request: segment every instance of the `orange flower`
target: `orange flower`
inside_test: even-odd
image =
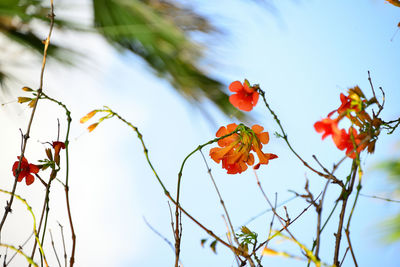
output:
[[[212,148],[210,151],[210,156],[215,162],[220,163],[222,160],[222,167],[227,170],[227,174],[234,174],[243,172],[250,166],[254,164],[255,160],[254,155],[250,152],[252,151],[256,152],[260,162],[254,166],[255,170],[259,168],[260,164],[268,164],[269,160],[277,157],[276,155],[262,152],[262,144],[267,144],[269,141],[269,136],[268,132],[261,132],[265,129],[258,125],[254,125],[251,129],[241,124],[239,126],[233,123],[219,129],[216,134],[217,137],[221,137],[233,133],[232,135],[221,139],[217,142],[220,147]]]
[[[230,103],[237,108],[244,111],[251,111],[253,108],[257,103],[259,98],[259,94],[257,91],[257,87],[255,86],[251,87],[247,79],[246,78],[242,85],[242,83],[238,81],[236,81],[232,82],[229,86],[229,91],[237,93],[232,95],[229,98]]]
[[[27,159],[24,157],[23,156],[20,166],[20,173],[19,173],[17,178],[19,183],[20,182],[21,182],[23,178],[25,178],[26,184],[29,185],[33,183],[34,182],[34,178],[32,174],[30,173],[34,173],[35,174],[39,172],[39,167],[33,164],[28,163]],[[19,161],[15,161],[12,167],[12,170],[15,177],[16,175],[19,162]],[[20,158],[19,156],[18,159]]]

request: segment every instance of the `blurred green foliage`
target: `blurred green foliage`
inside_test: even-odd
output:
[[[157,76],[167,80],[177,92],[184,96],[187,100],[201,108],[201,104],[205,99],[209,99],[224,113],[245,120],[245,115],[237,110],[229,103],[224,84],[219,81],[203,69],[200,63],[204,56],[204,48],[189,37],[193,32],[201,32],[205,34],[212,34],[216,32],[215,27],[203,16],[198,14],[193,10],[170,0],[92,0],[93,16],[93,22],[89,29],[75,21],[56,19],[55,24],[57,28],[83,32],[96,32],[101,35],[114,47],[121,53],[131,52],[143,59]],[[22,46],[38,55],[42,54],[43,47],[42,42],[43,37],[35,31],[37,24],[48,26],[49,0],[0,0],[0,34],[6,37],[9,42]],[[68,49],[52,44],[49,50],[49,57],[65,63],[72,63],[74,58],[66,55]],[[11,77],[0,65],[0,84]]]
[[[395,159],[383,162],[377,165],[378,168],[386,172],[388,176],[389,181],[395,185],[395,194],[400,196],[400,158]],[[400,241],[400,212],[398,214],[386,220],[382,224],[382,228],[386,234],[384,240],[389,243],[392,243]]]

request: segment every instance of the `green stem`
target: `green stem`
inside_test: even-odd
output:
[[[35,239],[39,246],[40,251],[42,254],[43,255],[46,266],[48,266],[44,252],[41,244],[39,238],[38,233],[36,227],[36,218],[31,207],[29,205],[26,200],[12,192],[7,191],[2,189],[0,189],[0,193],[1,192],[11,195],[11,194],[15,196],[14,197],[22,202],[27,208],[29,212],[30,212],[33,219],[33,229],[35,237]],[[31,264],[35,264],[36,267],[38,265],[32,262],[34,261],[31,258],[27,257],[25,258],[29,259],[28,258],[32,260],[30,262],[29,260],[27,261]],[[1,244],[1,245],[6,246],[8,245]]]
[[[98,110],[100,112],[107,112],[113,115],[107,119],[115,116],[131,128],[136,132],[137,136],[141,142],[147,162],[152,170],[158,182],[162,188],[167,198],[175,205],[191,220],[201,228],[208,234],[214,238],[219,242],[227,247],[232,250],[240,256],[244,252],[235,247],[230,245],[215,234],[192,216],[172,197],[167,189],[164,185],[157,173],[151,162],[148,154],[148,150],[144,142],[142,134],[139,132],[138,128],[133,125],[120,116],[119,114],[111,110],[110,108],[106,107],[106,109]],[[212,140],[198,147],[202,148],[207,145],[229,136],[236,133],[237,129],[231,133],[226,135]],[[185,158],[184,163],[189,157],[195,152],[200,148],[198,148]],[[251,255],[243,255],[245,258],[249,258]],[[184,162],[181,167],[181,171],[182,173]]]
[[[12,250],[21,255],[27,260],[29,264],[31,264],[36,267],[38,267],[38,263],[37,265],[29,256],[24,253],[19,249],[14,247],[15,246],[0,243],[1,248],[2,247],[5,247]]]
[[[325,174],[318,171],[313,168],[304,160],[302,158],[293,148],[290,143],[288,139],[288,136],[283,128],[283,127],[279,119],[276,114],[270,107],[266,100],[265,96],[265,92],[259,88],[258,91],[261,96],[263,99],[265,105],[271,114],[278,125],[280,129],[282,134],[281,136],[285,141],[289,148],[292,152],[303,164],[305,166],[312,171],[320,176],[321,176],[328,179],[331,178],[330,175]]]
[[[76,242],[76,236],[73,224],[71,212],[70,208],[69,193],[69,138],[71,122],[72,121],[71,114],[70,110],[66,107],[66,105],[59,101],[43,93],[44,94],[42,94],[44,98],[57,104],[64,108],[67,118],[67,130],[65,139],[64,144],[65,144],[66,156],[66,178],[64,186],[65,195],[66,197],[67,211],[71,230],[72,248],[70,260],[70,267],[72,267],[75,261],[74,254],[75,256]]]

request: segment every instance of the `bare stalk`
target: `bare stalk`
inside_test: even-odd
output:
[[[333,265],[334,263],[337,267],[340,264],[339,259],[339,252],[343,225],[345,213],[346,208],[348,199],[352,191],[354,184],[356,173],[357,166],[353,161],[352,173],[349,184],[348,188],[344,188],[341,193],[341,195],[338,200],[342,200],[342,208],[339,217],[339,222],[337,232],[335,235],[336,240],[335,243],[335,247]]]
[[[54,18],[55,16],[54,11],[53,0],[50,0],[51,7],[50,9],[50,13],[48,16],[50,19],[50,27],[48,35],[44,43],[44,50],[43,55],[42,66],[40,76],[40,83],[38,91],[37,89],[37,94],[32,110],[28,125],[26,132],[23,136],[21,152],[18,165],[15,173],[15,177],[14,184],[12,189],[10,199],[7,203],[3,217],[0,223],[0,243],[1,241],[1,232],[6,219],[8,214],[13,210],[11,209],[17,185],[18,177],[21,171],[21,163],[24,156],[25,151],[28,138],[29,140],[31,127],[33,120],[37,107],[38,102],[41,96],[43,88],[43,81],[45,66],[46,65],[47,53],[54,24]]]

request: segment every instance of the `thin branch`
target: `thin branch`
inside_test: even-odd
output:
[[[46,221],[47,221],[48,208],[47,210],[47,213],[46,211],[46,207],[48,207],[49,197],[51,181],[52,181],[51,176],[47,184],[45,196],[43,206],[41,215],[37,232],[38,236],[40,234],[41,228],[44,216],[45,213],[46,212]],[[31,256],[32,259],[34,259],[34,257],[36,249],[37,242],[35,239],[34,245],[32,249]],[[42,246],[43,244],[43,238],[42,240]],[[29,263],[29,267],[31,266]],[[54,169],[52,172],[53,173]]]
[[[296,241],[297,240],[292,234],[287,227],[290,222],[291,221],[283,219],[280,215],[279,215],[274,207],[270,201],[268,197],[264,191],[258,178],[256,171],[254,171],[257,183],[258,186],[264,197],[271,208],[273,212],[277,217],[279,221],[288,233],[292,239]]]
[[[256,219],[260,217],[268,212],[272,211],[272,209],[270,208],[268,209],[267,209],[254,216],[244,223],[241,225],[247,225]],[[296,195],[278,204],[275,209],[280,207],[297,198],[299,197]],[[240,228],[235,228],[238,229]]]
[[[239,242],[237,238],[228,212],[221,195],[214,179],[208,164],[204,155],[201,149],[198,151],[201,153],[202,157],[207,169],[207,171],[213,184],[219,198],[221,204],[223,208],[231,231],[233,235],[233,237],[236,243],[239,245]]]
[[[347,247],[342,259],[340,263],[339,267],[342,266],[342,265],[349,250],[349,247]]]
[[[336,239],[335,244],[334,258],[333,263],[337,266],[339,266],[339,254],[340,244],[344,219],[345,212],[349,195],[351,194],[356,174],[357,165],[355,165],[353,160],[353,162],[352,173],[350,183],[347,189],[343,189],[341,193],[341,195],[337,201],[342,200],[342,207],[339,218],[339,222],[337,232],[335,235]]]
[[[383,107],[378,100],[376,96],[374,88],[370,74],[370,72],[368,69],[368,80],[370,84],[372,93],[373,93],[373,97],[374,97],[379,108],[381,110]],[[378,111],[378,113],[377,116],[379,113]]]
[[[0,242],[0,247],[5,247],[14,251],[23,256],[28,262],[36,267],[38,267],[38,264],[37,264],[28,256],[19,249],[14,247],[14,246],[1,243]]]
[[[73,224],[70,206],[69,195],[69,137],[71,121],[72,121],[71,114],[70,110],[66,107],[66,105],[61,102],[54,99],[43,93],[41,98],[49,100],[63,107],[66,113],[67,119],[67,130],[65,139],[64,144],[65,144],[66,158],[66,179],[65,184],[60,181],[62,185],[63,183],[65,194],[66,200],[67,210],[69,221],[71,232],[72,245],[70,261],[70,267],[72,267],[75,261],[75,257],[76,239],[76,235]]]
[[[239,254],[244,252],[235,247],[233,247],[215,234],[192,216],[182,207],[180,205],[171,195],[165,186],[162,181],[150,160],[147,147],[144,142],[143,137],[138,128],[127,121],[118,114],[110,109],[108,108],[104,110],[98,110],[102,112],[107,112],[115,116],[135,131],[142,145],[145,156],[148,164],[152,170],[159,184],[162,188],[167,198],[175,205],[191,220],[212,237],[216,239],[216,240],[230,249],[234,250],[234,252]],[[205,146],[235,133],[234,131],[228,135],[216,138],[200,146],[188,156],[185,159],[181,167],[181,172],[184,164],[186,162],[187,158],[199,149]],[[250,255],[244,255],[244,257],[250,257]]]
[[[59,267],[61,267],[61,265],[57,252],[55,248],[55,246],[52,234],[51,229],[49,229],[51,239],[51,243],[53,248],[53,250],[55,254]]]
[[[142,217],[145,223],[150,229],[153,232],[162,239],[163,239],[163,241],[167,243],[170,248],[171,248],[174,253],[175,250],[173,244],[164,236],[160,233],[153,227],[152,226],[146,219],[144,216]],[[180,262],[181,266],[183,265],[181,261]]]
[[[67,267],[67,256],[65,242],[63,228],[63,227],[58,221],[58,225],[59,225],[62,238],[63,247],[64,255],[64,260],[65,264],[64,267]]]
[[[19,246],[19,250],[23,251],[22,250],[22,248],[27,244],[34,234],[34,232],[32,232],[29,237],[25,240],[23,244]],[[9,259],[5,265],[5,266],[9,265],[14,258],[18,253],[19,252],[14,252],[13,256]]]
[[[23,139],[21,152],[18,165],[15,174],[15,178],[13,187],[11,193],[10,199],[7,203],[4,214],[2,220],[0,224],[0,243],[1,241],[1,231],[7,217],[8,213],[10,213],[12,209],[11,208],[13,201],[17,185],[18,177],[21,171],[21,163],[24,156],[25,151],[28,139],[29,139],[30,132],[33,121],[34,116],[37,108],[38,102],[41,96],[43,88],[43,81],[45,66],[46,65],[47,53],[54,24],[54,18],[55,16],[54,11],[53,0],[50,0],[50,13],[48,16],[50,19],[50,27],[48,35],[44,43],[44,47],[42,65],[40,76],[40,83],[38,91],[37,89],[37,94],[32,110],[27,129],[26,133],[23,135]]]
[[[258,245],[256,251],[266,244],[271,240],[278,235],[283,231],[285,230],[299,218],[312,206],[313,206],[313,203],[310,203],[304,210],[295,217],[296,218],[292,220],[287,224],[288,225],[283,227],[278,231],[276,231],[276,233],[265,241]],[[317,197],[316,199],[318,199],[322,193],[322,191]]]
[[[262,98],[267,108],[270,112],[280,129],[282,134],[281,136],[285,141],[289,148],[292,152],[303,164],[305,166],[312,171],[320,176],[327,178],[329,178],[329,175],[320,172],[316,170],[312,167],[294,150],[289,141],[286,132],[285,132],[281,123],[275,112],[272,110],[266,100],[265,96],[265,92],[259,88],[258,87],[258,91]]]
[[[400,203],[400,200],[396,200],[383,197],[372,195],[368,195],[360,193],[359,195],[365,197],[377,199],[385,201],[390,202]]]

